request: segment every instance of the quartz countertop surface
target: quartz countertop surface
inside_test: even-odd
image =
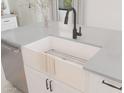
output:
[[[2,15],[1,18],[5,18],[16,17],[16,15],[12,14],[5,14],[7,15]]]
[[[23,46],[30,43],[38,40],[42,38],[46,37],[50,35],[54,36],[71,40],[82,43],[84,43],[101,47],[100,51],[92,58],[89,61],[84,67],[84,69],[94,73],[98,74],[116,81],[121,83],[122,81],[122,43],[122,33],[123,32],[114,30],[97,28],[91,27],[83,27],[82,25],[82,36],[77,38],[76,40],[72,39],[72,33],[73,25],[64,25],[63,23],[57,22],[49,22],[48,26],[46,27],[41,23],[34,24],[22,27],[17,28],[15,29],[9,30],[2,32],[1,39],[2,37],[2,42],[5,42],[14,46],[19,47]]]

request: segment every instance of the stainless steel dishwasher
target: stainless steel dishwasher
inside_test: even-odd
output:
[[[23,63],[22,56],[20,48],[12,46],[12,45],[2,42],[1,45],[1,54],[2,64],[6,79],[14,86],[18,89],[24,92],[24,93],[28,93],[27,85],[24,71],[24,67]]]

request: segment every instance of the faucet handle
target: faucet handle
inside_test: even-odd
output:
[[[79,31],[78,36],[81,36],[82,35],[81,31],[81,27],[79,27]]]

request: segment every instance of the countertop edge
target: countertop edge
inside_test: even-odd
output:
[[[112,77],[98,72],[88,68],[84,67],[83,69],[89,72],[91,72],[98,75],[111,79],[117,82],[122,83],[122,80],[118,79]]]

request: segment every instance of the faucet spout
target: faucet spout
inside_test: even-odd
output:
[[[73,35],[73,39],[76,39],[78,37],[76,36],[81,36],[81,31],[77,32],[76,23],[76,10],[73,8],[71,8],[67,10],[65,18],[64,24],[68,24],[68,16],[70,11],[73,11],[74,15],[74,22]]]

